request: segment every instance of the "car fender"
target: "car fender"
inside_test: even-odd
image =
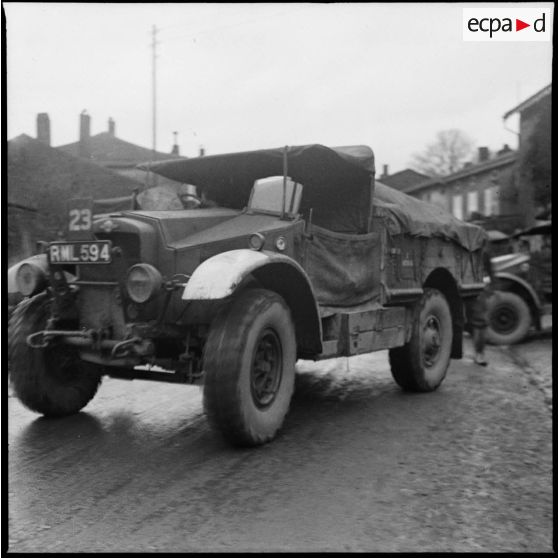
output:
[[[19,294],[16,278],[19,267],[25,263],[30,263],[40,267],[47,275],[49,271],[49,264],[46,254],[42,253],[31,256],[13,265],[8,269],[7,276],[7,291],[9,295]],[[71,282],[75,280],[76,276],[64,270],[64,274],[67,282]]]
[[[48,270],[48,263],[46,254],[38,254],[27,258],[13,265],[8,269],[7,276],[7,290],[8,294],[14,294],[19,293],[16,280],[17,272],[20,266],[24,263],[30,263],[35,265],[39,267],[46,273]]]
[[[512,273],[501,272],[495,274],[496,281],[495,288],[498,289],[498,280],[502,280],[512,284],[515,288],[515,292],[525,300],[529,307],[534,321],[535,326],[539,331],[541,328],[541,320],[542,306],[539,298],[536,292],[528,282]]]
[[[281,295],[291,310],[295,325],[300,358],[306,357],[311,358],[322,351],[321,332],[321,322],[315,295],[309,278],[304,270],[298,263],[288,256],[267,251],[257,251],[246,249],[238,249],[216,255],[208,259],[198,266],[186,285],[182,297],[186,301],[220,300],[232,295],[246,277],[252,274],[263,287],[274,291]]]
[[[299,264],[287,256],[267,251],[258,251],[246,249],[237,249],[215,255],[201,263],[196,269],[186,285],[182,296],[182,300],[216,300],[225,298],[231,295],[246,276],[255,270],[271,263],[281,262],[296,268],[306,279],[310,283],[304,271]]]

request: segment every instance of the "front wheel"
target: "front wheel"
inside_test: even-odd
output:
[[[438,289],[426,288],[414,311],[411,338],[405,345],[389,350],[389,357],[393,378],[400,387],[407,391],[425,392],[434,391],[441,383],[445,377],[450,361],[453,333],[451,312],[445,296]]]
[[[488,324],[486,332],[486,341],[495,345],[505,345],[517,343],[525,338],[531,326],[531,317],[528,305],[521,297],[516,294],[511,292],[497,291],[494,295],[489,298],[487,302],[487,306]]]
[[[204,409],[210,423],[233,445],[252,446],[263,444],[273,439],[282,424],[287,413],[294,388],[296,345],[293,323],[290,312],[283,299],[275,293],[264,289],[249,289],[244,291],[217,315],[213,322],[204,350],[205,381],[203,399]]]
[[[35,412],[51,417],[71,415],[81,410],[94,396],[101,381],[100,369],[94,365],[81,361],[75,347],[55,345],[42,349],[30,348],[26,342],[28,335],[44,329],[50,314],[51,300],[45,292],[19,303],[9,321],[8,333],[9,375],[15,394],[24,405]]]

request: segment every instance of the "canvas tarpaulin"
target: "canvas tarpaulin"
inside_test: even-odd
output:
[[[371,209],[370,197],[371,180],[375,172],[373,151],[367,146],[357,146],[329,148],[322,145],[315,144],[287,148],[288,175],[304,187],[301,206],[304,217],[308,218],[310,208],[314,209],[316,221],[320,226],[340,232],[355,233],[366,233]],[[173,160],[141,165],[142,170],[149,170],[173,180],[194,185],[200,188],[220,206],[237,209],[246,207],[251,189],[256,179],[283,174],[284,147],[253,151]],[[486,235],[481,227],[458,220],[446,211],[434,205],[426,203],[377,182],[374,193],[374,204],[382,208],[392,216],[392,221],[399,232],[421,237],[441,237],[455,242],[470,251],[480,249],[486,241]]]
[[[347,307],[353,306],[380,298],[380,235],[376,233],[370,233],[362,235],[352,235],[335,233],[313,225],[311,238],[306,242],[305,267],[313,285],[317,300],[321,305]]]
[[[139,168],[150,171],[176,181],[195,185],[220,205],[234,209],[241,209],[247,205],[250,192],[256,179],[282,175],[285,147],[260,150],[165,161],[140,165]],[[347,190],[368,188],[374,172],[374,154],[368,146],[354,146],[330,148],[316,144],[311,145],[287,147],[288,175],[295,181],[304,185],[305,189],[316,189],[323,190],[334,189],[344,185]]]
[[[389,229],[392,234],[406,233],[418,237],[439,237],[454,241],[469,251],[474,251],[483,247],[487,240],[487,234],[481,227],[459,220],[445,210],[435,205],[424,202],[380,183],[376,182],[375,186],[374,201],[375,206],[386,210],[393,218],[394,227]]]

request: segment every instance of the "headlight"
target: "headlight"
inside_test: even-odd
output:
[[[158,270],[148,264],[136,264],[129,269],[127,274],[126,287],[129,295],[132,300],[137,303],[142,303],[147,301],[153,297],[162,286],[162,277]]]
[[[24,263],[18,267],[16,275],[16,281],[17,287],[20,293],[25,296],[30,296],[42,290],[46,284],[46,277],[44,271],[38,266],[31,263]]]
[[[520,264],[519,268],[521,272],[526,273],[529,271],[529,264],[528,262],[524,262]]]
[[[261,250],[265,242],[265,238],[262,234],[258,233],[255,233],[250,236],[249,240],[249,244],[250,248],[257,251]]]

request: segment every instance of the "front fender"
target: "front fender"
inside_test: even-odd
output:
[[[19,294],[17,286],[16,278],[17,272],[20,266],[24,263],[30,263],[35,265],[39,267],[46,273],[48,270],[48,263],[46,254],[38,254],[29,257],[15,264],[8,269],[7,278],[7,288],[8,294]]]
[[[309,278],[301,266],[294,260],[284,255],[266,251],[259,252],[245,249],[239,249],[219,254],[205,261],[197,268],[187,284],[182,296],[182,300],[218,300],[230,296],[248,275],[252,274],[261,286],[281,295],[290,309],[294,320],[299,358],[313,358],[322,352],[321,325],[317,303]]]
[[[301,273],[306,275],[300,266],[289,257],[271,252],[265,251],[257,251],[245,249],[237,249],[216,255],[208,259],[198,266],[186,285],[182,296],[182,300],[219,300],[231,295],[244,278],[255,270],[271,263],[281,262],[300,268]]]
[[[532,301],[527,300],[528,303],[531,302],[531,305],[538,311],[540,311],[541,305],[540,300],[536,292],[533,288],[528,282],[521,278],[511,273],[504,272],[500,272],[495,274],[496,279],[505,281],[510,282],[519,287]],[[496,281],[496,288],[498,284]]]

